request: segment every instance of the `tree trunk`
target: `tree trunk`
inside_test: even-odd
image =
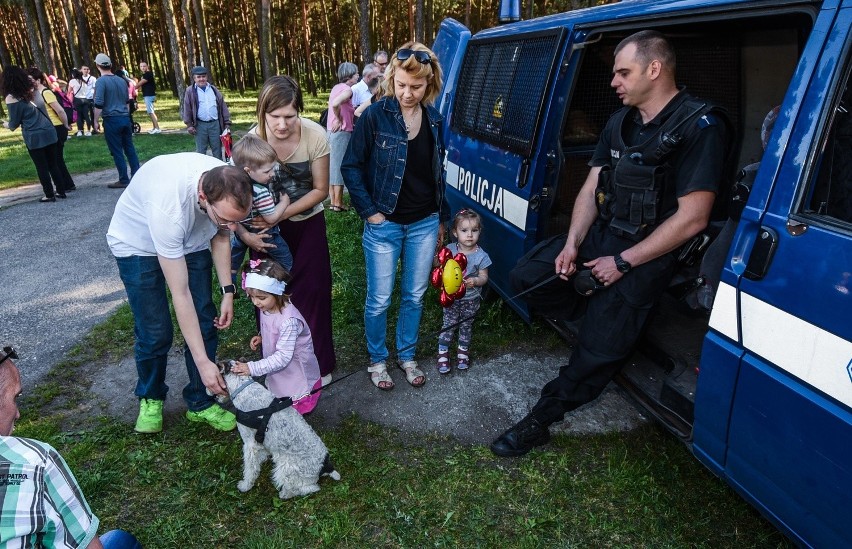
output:
[[[185,73],[183,60],[180,49],[176,25],[171,0],[162,0],[163,11],[165,24],[169,39],[170,50],[172,55],[172,61],[175,78],[175,91],[179,100],[181,115],[183,114],[183,104],[182,100],[186,86],[184,83]]]
[[[193,5],[198,33],[199,45],[200,45],[202,61],[204,65],[209,67],[211,63],[208,40],[203,8],[203,0],[193,0]]]
[[[408,8],[408,14],[409,40],[416,40],[414,15],[415,9],[415,0],[407,0]]]
[[[40,31],[35,27],[36,17],[34,8],[31,0],[24,0],[26,12],[25,19],[28,37],[33,58],[32,61],[37,66],[43,67],[47,64],[44,58],[43,51],[40,46]]]
[[[426,42],[424,34],[424,20],[423,16],[424,8],[424,0],[416,0],[415,7],[414,21],[415,33],[415,40],[422,43]]]
[[[78,56],[82,58],[78,67],[84,65],[92,66],[91,47],[91,38],[87,24],[85,12],[80,0],[71,0],[76,21],[78,41]]]
[[[51,36],[51,22],[46,12],[43,0],[34,0],[35,9],[39,24],[41,35],[42,50],[44,54],[44,64],[38,66],[43,70],[45,70],[50,74],[55,74],[56,68],[56,61],[54,48]]]
[[[259,49],[260,63],[262,79],[264,81],[271,76],[270,49],[270,13],[271,11],[270,0],[257,0],[256,4],[257,12],[257,18]]]
[[[305,69],[305,73],[307,81],[308,90],[311,95],[317,97],[317,89],[313,74],[310,41],[310,29],[308,19],[308,9],[307,0],[301,0],[303,33],[303,41]]]
[[[117,57],[121,55],[121,46],[119,40],[119,34],[114,11],[111,0],[103,0],[102,3],[103,14],[106,16],[104,21],[105,39],[105,53],[110,56],[113,62],[113,68],[117,68],[122,61]]]
[[[192,22],[191,14],[189,10],[189,4],[190,0],[180,0],[180,8],[183,20],[185,33],[186,33],[186,41],[187,61],[188,65],[197,65],[199,61],[195,53]]]
[[[359,0],[360,20],[359,19],[360,39],[360,48],[362,57],[365,63],[372,60],[371,38],[370,27],[371,16],[370,9],[370,0]],[[335,28],[340,29],[339,25]]]

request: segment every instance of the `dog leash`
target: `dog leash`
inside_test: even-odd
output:
[[[518,293],[505,301],[508,303],[551,282],[561,275],[557,273],[553,275],[529,288]],[[437,331],[432,333],[426,334],[426,336],[436,336],[446,331],[450,331],[467,321],[473,319],[476,315],[474,314],[460,320],[459,321]],[[313,394],[362,371],[359,369],[340,377],[321,387],[312,390],[309,394]],[[395,354],[398,357],[400,353],[415,347],[418,343],[414,343],[397,350]]]

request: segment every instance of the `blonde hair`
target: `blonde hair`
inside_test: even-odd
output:
[[[276,152],[272,146],[258,136],[253,134],[247,134],[238,141],[234,146],[232,150],[232,158],[235,165],[239,168],[248,168],[252,170],[258,169],[268,164],[277,162],[278,158]]]
[[[410,76],[414,78],[425,78],[427,82],[426,91],[422,101],[426,104],[431,105],[440,93],[442,85],[442,70],[435,54],[424,44],[417,42],[407,42],[396,51],[391,58],[385,72],[385,96],[394,97],[395,93],[395,74],[397,70],[403,70]],[[423,51],[428,53],[430,57],[430,63],[421,63],[413,55],[401,62],[398,58],[399,50],[408,49],[415,51]]]

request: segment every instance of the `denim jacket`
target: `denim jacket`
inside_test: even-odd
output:
[[[402,184],[407,154],[408,138],[399,104],[395,97],[382,99],[365,110],[358,120],[342,162],[341,171],[353,205],[361,218],[366,219],[378,212],[389,214],[395,210]],[[449,220],[450,212],[445,193],[446,176],[443,166],[444,153],[442,135],[442,115],[432,106],[426,106],[428,122],[435,148],[432,169],[436,190],[435,198],[440,220],[444,222]]]

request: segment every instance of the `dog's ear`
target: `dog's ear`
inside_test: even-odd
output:
[[[219,360],[217,364],[220,374],[225,375],[229,373],[231,368],[232,360]]]

